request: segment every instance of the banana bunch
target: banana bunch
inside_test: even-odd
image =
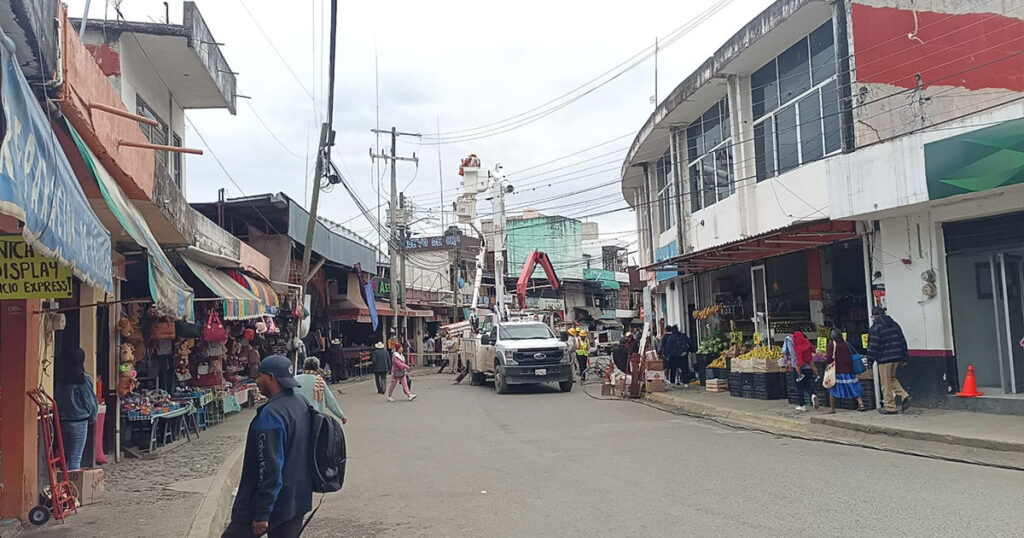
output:
[[[758,346],[737,358],[740,359],[758,359],[777,360],[782,358],[782,350],[780,347],[770,346]]]
[[[722,306],[716,304],[693,312],[692,317],[699,320],[704,320],[710,317],[718,314],[721,310]]]
[[[717,358],[708,365],[709,368],[726,368],[727,366],[726,360],[724,356],[720,356]]]

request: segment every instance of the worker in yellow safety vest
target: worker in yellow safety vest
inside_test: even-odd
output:
[[[586,378],[586,370],[589,365],[589,351],[590,345],[588,332],[584,329],[578,329],[575,340],[576,344],[575,348],[581,384]]]

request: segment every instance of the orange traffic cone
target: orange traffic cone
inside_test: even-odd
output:
[[[962,397],[976,397],[983,396],[984,393],[977,390],[973,365],[969,365],[965,378],[962,392],[957,392],[955,396]]]

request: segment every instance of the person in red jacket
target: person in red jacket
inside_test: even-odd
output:
[[[810,393],[813,407],[817,408],[819,404],[811,383],[812,375],[814,380],[818,380],[818,372],[813,360],[813,352],[815,348],[802,332],[796,330],[792,336],[793,344],[796,357],[795,378],[799,405],[795,406],[797,411],[806,411],[805,402],[805,394]]]

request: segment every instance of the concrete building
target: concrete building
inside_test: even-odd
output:
[[[962,2],[881,0],[779,0],[745,25],[662,101],[637,134],[622,168],[622,195],[637,211],[641,263],[656,300],[652,315],[671,324],[689,325],[700,334],[730,326],[774,340],[792,330],[835,325],[855,335],[867,331],[870,306],[885,305],[906,332],[911,355],[900,376],[917,402],[1007,410],[1000,401],[964,401],[951,397],[972,363],[989,396],[1024,392],[1024,316],[1020,293],[1024,190],[1020,174],[1024,79],[1020,54],[1024,52],[1024,6],[1016,1],[966,6]],[[721,316],[697,323],[689,313],[712,304],[723,305]]]

